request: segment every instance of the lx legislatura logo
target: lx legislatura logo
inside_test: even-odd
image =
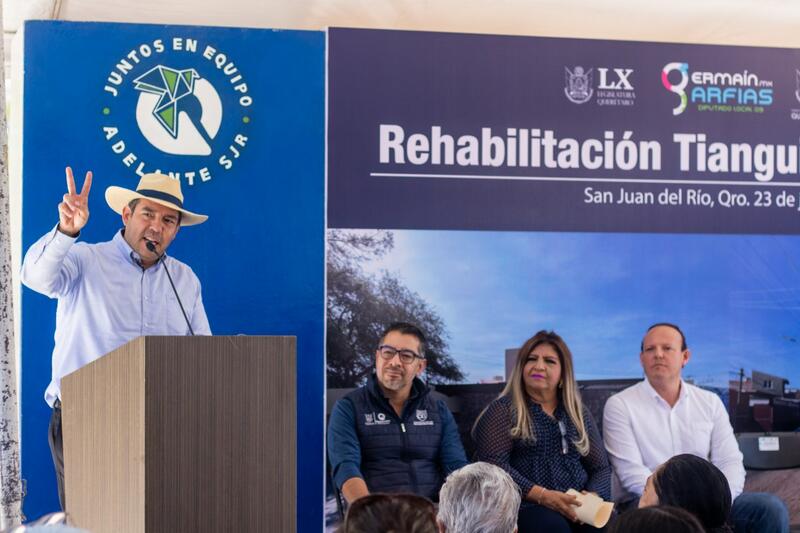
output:
[[[118,61],[108,75],[103,91],[105,99],[102,109],[102,133],[110,149],[126,168],[134,170],[140,176],[149,172],[160,172],[182,180],[190,186],[211,180],[217,175],[234,168],[249,142],[249,126],[252,120],[253,99],[243,74],[228,55],[213,45],[189,38],[172,37],[139,44]]]
[[[632,80],[633,68],[616,68],[608,67],[586,68],[579,66],[571,68],[564,66],[565,80],[564,92],[568,100],[575,104],[583,104],[595,97],[596,105],[601,106],[634,106],[636,96]],[[597,83],[595,86],[595,70],[597,75]]]

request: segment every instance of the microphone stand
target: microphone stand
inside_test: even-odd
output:
[[[166,254],[165,252],[159,255],[154,244],[148,240],[146,244],[147,249],[157,257],[157,262],[161,262],[164,268],[173,291],[175,295],[181,311],[189,330],[191,336],[195,335],[187,316],[171,276],[167,268],[165,260]]]

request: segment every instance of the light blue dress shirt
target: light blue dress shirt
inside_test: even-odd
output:
[[[45,393],[45,400],[51,407],[59,396],[61,378],[139,336],[152,335],[188,335],[189,331],[162,263],[143,269],[139,263],[139,257],[125,241],[120,230],[111,241],[95,244],[82,243],[58,231],[57,226],[31,246],[24,258],[21,279],[26,286],[51,298],[58,298],[54,349],[52,359],[52,379]],[[190,267],[170,256],[165,261],[195,335],[211,335],[202,300],[200,282]]]

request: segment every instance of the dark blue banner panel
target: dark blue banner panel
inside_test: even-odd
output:
[[[453,229],[703,233],[794,233],[800,225],[800,51],[781,49],[368,30],[332,29],[329,33],[329,226],[343,228]]]
[[[168,252],[192,267],[203,284],[203,300],[214,334],[296,335],[298,351],[298,531],[318,531],[322,521],[324,393],[324,33],[314,32],[88,23],[34,22],[26,24],[23,172],[23,247],[27,247],[58,222],[56,206],[65,192],[64,167],[71,164],[80,184],[87,169],[95,171],[90,200],[91,219],[79,238],[87,242],[108,241],[121,226],[121,219],[106,206],[103,193],[110,184],[134,189],[142,173],[161,171],[181,180],[187,209],[210,216],[204,225],[182,229]],[[49,410],[42,397],[50,378],[56,302],[25,289],[22,304],[22,344],[23,474],[29,484],[24,513],[31,518],[58,509],[55,479],[47,442]]]

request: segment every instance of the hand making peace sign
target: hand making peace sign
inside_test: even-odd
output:
[[[71,167],[66,167],[65,171],[68,193],[63,196],[63,201],[58,205],[59,217],[59,223],[58,227],[61,232],[74,237],[78,234],[88,221],[89,216],[88,201],[88,197],[92,182],[92,172],[88,170],[80,193],[76,195],[76,188]]]

